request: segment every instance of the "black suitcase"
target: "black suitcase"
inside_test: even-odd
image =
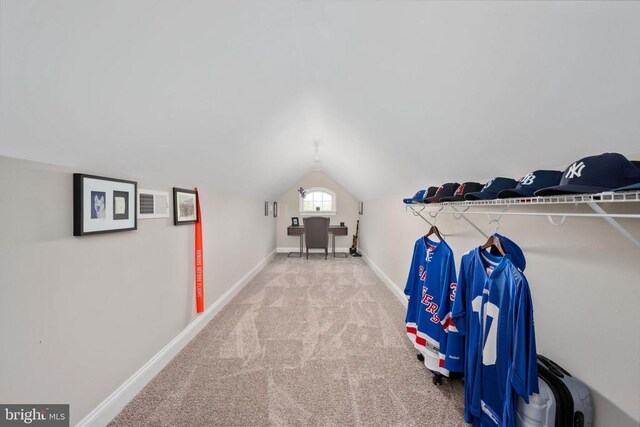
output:
[[[516,418],[516,426],[521,427],[593,427],[593,406],[591,394],[585,384],[570,375],[567,371],[551,360],[542,355],[538,355],[539,393],[531,395],[529,404],[525,403],[523,399],[518,399]]]

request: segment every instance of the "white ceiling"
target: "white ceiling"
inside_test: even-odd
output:
[[[101,171],[146,181],[168,182],[178,186],[203,186],[270,199],[280,195],[313,167],[315,140],[325,171],[363,201],[385,194],[412,193],[421,187],[448,181],[480,180],[498,175],[517,177],[537,168],[565,165],[582,156],[609,151],[640,154],[640,2],[560,2],[282,1],[72,0],[56,1],[2,0],[0,30],[0,154],[74,167],[81,171]]]

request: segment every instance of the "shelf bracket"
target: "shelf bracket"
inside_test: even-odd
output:
[[[485,233],[477,226],[470,220],[465,216],[465,211],[462,211],[458,210],[456,206],[452,205],[451,206],[452,209],[457,212],[457,215],[454,214],[454,218],[457,219],[463,219],[479,232],[480,234],[486,238],[490,237]]]
[[[431,226],[435,225],[433,224],[426,218],[421,214],[422,210],[424,210],[424,206],[420,211],[416,210],[413,206],[409,205],[404,205],[407,207],[411,210],[414,216],[417,216],[421,218]]]
[[[607,214],[607,212],[595,202],[590,201],[586,203],[597,213],[603,215],[602,218],[606,221],[615,229],[626,238],[639,248],[640,248],[640,241],[635,237],[625,228],[613,218]]]

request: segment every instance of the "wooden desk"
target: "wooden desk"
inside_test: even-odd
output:
[[[348,227],[344,226],[336,225],[329,225],[329,232],[332,236],[332,252],[334,257],[336,257],[335,246],[335,235],[344,236],[348,235]],[[299,257],[302,257],[303,250],[303,246],[304,226],[288,226],[287,231],[287,235],[292,236],[300,236],[300,246]],[[287,255],[290,256],[296,252],[291,252]],[[345,257],[348,255],[344,253]]]

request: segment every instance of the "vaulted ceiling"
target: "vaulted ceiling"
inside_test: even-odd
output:
[[[314,166],[314,141],[325,172],[363,201],[384,194],[410,193],[429,184],[487,178],[497,175],[516,177],[537,168],[564,165],[583,156],[608,151],[640,154],[640,2],[534,2],[320,1],[168,1],[2,0],[0,8],[0,154],[145,180],[211,188],[269,198],[277,197]]]

